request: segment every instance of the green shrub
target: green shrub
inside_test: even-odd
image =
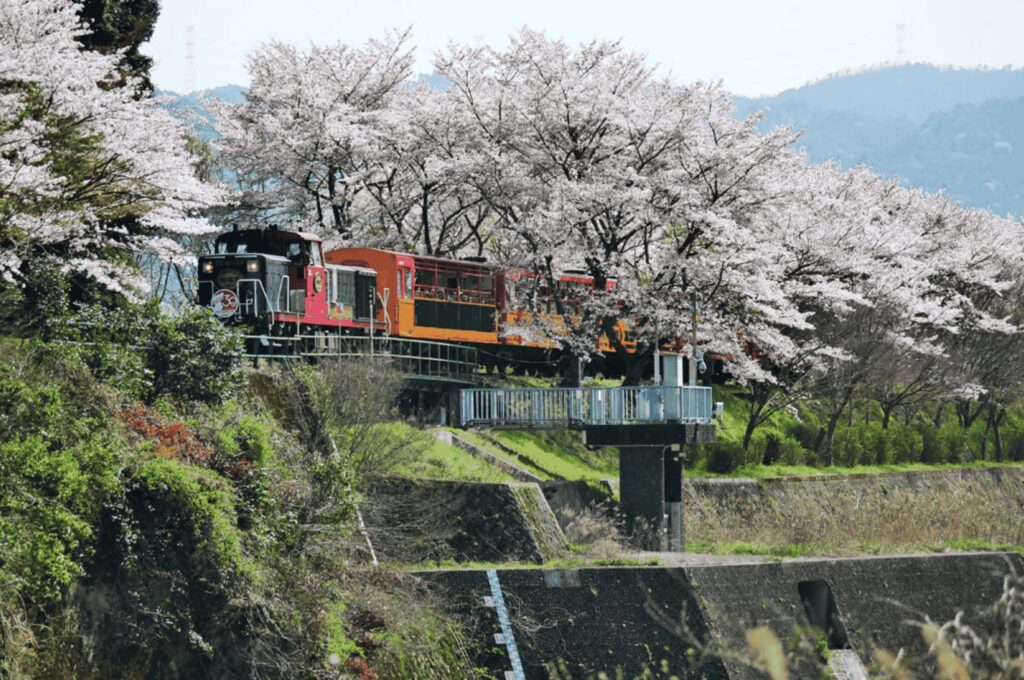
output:
[[[259,465],[265,464],[273,453],[271,438],[270,426],[259,417],[248,413],[239,413],[235,422],[230,423],[217,431],[218,455],[225,460],[225,464],[230,464],[230,461],[244,461]]]
[[[237,508],[239,527],[245,530],[257,528],[260,514],[271,509],[272,498],[270,477],[268,468],[274,460],[274,448],[272,443],[270,426],[259,416],[241,412],[236,404],[226,410],[230,415],[229,423],[217,429],[215,453],[211,466],[229,479],[234,485],[238,498]],[[264,520],[262,528],[269,523]]]
[[[105,307],[97,305],[84,307],[62,321],[59,339],[72,343],[67,351],[85,362],[96,377],[130,400],[142,400],[151,403],[165,397],[180,401],[194,401],[211,404],[222,403],[237,390],[241,381],[241,338],[205,308],[195,308],[174,317],[162,314],[154,303],[140,306]]]
[[[51,428],[59,423],[62,409],[62,403],[57,386],[47,385],[39,387],[31,387],[24,381],[13,377],[0,374],[0,437],[7,439],[20,436],[27,436],[34,433],[53,433]]]
[[[1024,460],[1024,432],[1017,430],[1012,430],[1004,435],[1004,446],[1006,458],[1011,461],[1020,461]]]
[[[924,439],[921,433],[910,427],[902,425],[893,425],[887,430],[892,454],[892,462],[899,464],[918,462],[923,458]]]
[[[736,470],[742,462],[744,456],[744,452],[741,444],[734,442],[728,442],[724,441],[719,443],[710,449],[707,465],[708,471],[721,474],[727,474]]]
[[[938,437],[938,429],[930,422],[921,422],[914,425],[915,429],[921,438],[921,445],[920,462],[929,464],[942,462],[944,460],[943,455]]]
[[[230,397],[241,385],[241,338],[205,308],[196,308],[176,317],[161,317],[152,330],[147,361],[153,376],[151,399],[166,395],[182,400],[210,403],[221,403]]]
[[[87,439],[70,448],[56,448],[40,436],[7,440],[0,444],[0,581],[14,580],[22,585],[20,592],[29,602],[39,605],[58,601],[81,574],[93,555],[94,526],[99,520],[101,506],[117,486],[117,466],[112,441],[99,437]]]
[[[800,444],[802,448],[808,451],[813,450],[818,434],[820,428],[817,422],[810,419],[805,419],[793,422],[789,427],[787,434],[792,437]]]
[[[6,345],[0,353],[0,583],[14,583],[20,599],[33,606],[59,601],[89,563],[94,547],[94,530],[103,503],[117,486],[120,441],[105,429],[100,410],[105,403],[85,367],[34,341]]]
[[[83,362],[96,378],[131,402],[148,398],[152,388],[152,373],[147,366],[145,344],[158,311],[154,306],[130,307],[106,307],[98,305],[89,305],[59,319],[54,325],[53,335],[58,340],[72,344],[64,345],[64,354],[68,359]]]
[[[87,632],[98,642],[97,658],[118,668],[131,659],[138,665],[139,677],[159,677],[170,667],[178,677],[223,677],[251,663],[253,636],[247,632],[252,624],[240,595],[245,592],[252,568],[243,551],[241,532],[237,528],[231,485],[213,473],[167,459],[150,457],[127,476],[119,494],[106,505],[99,536],[96,563],[79,587],[83,612],[92,629]]]
[[[135,511],[135,521],[160,523],[160,529],[151,533],[161,539],[159,543],[152,543],[150,547],[168,553],[159,555],[164,558],[173,556],[175,560],[196,558],[203,564],[228,573],[237,573],[242,570],[243,562],[239,535],[236,529],[233,502],[229,487],[221,478],[170,459],[151,458],[140,467],[126,484],[126,492]]]
[[[970,449],[970,441],[969,432],[956,421],[947,421],[936,432],[936,442],[940,456],[939,461],[953,463],[968,461],[974,457]]]
[[[780,438],[780,457],[779,462],[785,465],[803,465],[809,463],[809,451],[795,438],[787,435]]]
[[[863,437],[864,433],[859,431],[856,427],[841,426],[837,427],[833,437],[833,459],[836,465],[843,466],[851,466],[859,464],[863,461],[869,448],[865,443]]]
[[[893,425],[884,430],[878,420],[867,423],[860,422],[853,425],[841,425],[836,428],[833,443],[836,464],[844,466],[865,465],[884,465],[915,462],[921,458],[924,447],[924,440],[921,434],[909,427],[901,425]]]
[[[774,433],[769,433],[764,439],[763,451],[760,456],[763,465],[770,465],[774,464],[780,460],[782,456],[782,443],[780,437]]]

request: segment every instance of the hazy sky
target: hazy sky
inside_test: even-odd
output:
[[[432,55],[451,41],[503,45],[510,33],[524,24],[575,43],[595,38],[622,38],[626,48],[644,51],[680,82],[721,79],[732,92],[747,95],[775,93],[840,70],[893,61],[924,61],[938,64],[1003,66],[1024,64],[1024,42],[1020,34],[1024,19],[1024,0],[689,0],[517,0],[501,2],[445,0],[163,0],[153,40],[143,49],[155,58],[154,81],[159,88],[185,92],[191,80],[200,89],[227,84],[248,84],[245,56],[262,42],[274,39],[300,45],[341,41],[355,45],[394,28],[412,27],[419,72],[431,72]],[[195,75],[190,78],[186,63],[187,26],[193,26]]]

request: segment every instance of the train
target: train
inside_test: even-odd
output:
[[[213,253],[198,257],[198,304],[208,307],[225,322],[241,325],[270,338],[330,335],[381,335],[475,346],[483,364],[503,367],[521,365],[551,365],[558,354],[558,336],[582,321],[578,309],[594,288],[593,278],[580,271],[565,271],[555,277],[556,292],[564,313],[557,313],[548,280],[526,270],[504,268],[480,258],[452,259],[366,247],[342,247],[325,251],[321,239],[313,233],[278,229],[240,229],[236,227],[216,237]],[[628,353],[636,350],[627,325],[621,321],[615,328],[619,345]],[[595,353],[614,359],[614,345],[601,334]]]

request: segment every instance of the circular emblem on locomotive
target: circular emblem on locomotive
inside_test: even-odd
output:
[[[317,293],[320,293],[323,287],[323,276],[321,272],[316,272],[313,282],[314,291]]]
[[[238,297],[235,292],[227,289],[220,289],[213,294],[210,304],[215,315],[221,318],[226,318],[235,314],[238,309]]]

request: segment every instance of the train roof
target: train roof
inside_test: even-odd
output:
[[[427,260],[455,265],[466,266],[471,266],[498,270],[502,269],[497,263],[481,262],[475,260],[446,258],[430,255],[425,255],[413,253],[395,251],[387,249],[373,247],[351,246],[343,246],[336,248],[332,248],[326,252],[331,253],[347,250],[360,250],[373,251],[399,257],[413,258],[417,260]]]
[[[316,234],[309,232],[272,229],[237,229],[219,234],[216,240],[219,242],[239,239],[256,238],[265,240],[288,241],[302,241],[319,243],[323,240]]]

